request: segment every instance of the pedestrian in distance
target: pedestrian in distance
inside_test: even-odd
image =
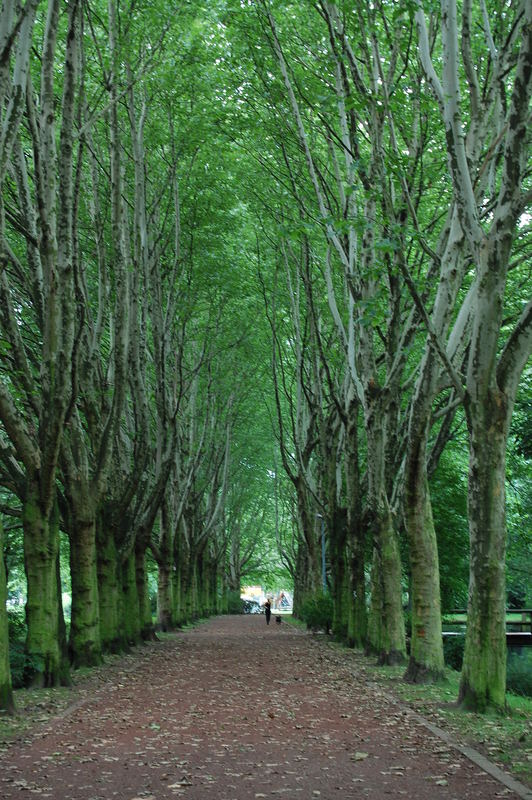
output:
[[[265,611],[266,620],[266,624],[269,625],[270,624],[271,612],[271,602],[269,598],[268,597],[264,605]]]

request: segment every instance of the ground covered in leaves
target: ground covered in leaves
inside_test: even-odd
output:
[[[75,689],[40,700],[29,727],[10,732],[0,754],[0,797],[20,799],[20,791],[60,800],[159,800],[182,797],[188,800],[242,800],[279,797],[322,800],[411,796],[421,800],[519,797],[425,727],[416,715],[381,686],[361,655],[338,648],[285,623],[267,627],[263,616],[220,617],[147,646],[76,679]]]

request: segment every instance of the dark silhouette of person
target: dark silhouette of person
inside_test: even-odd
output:
[[[271,612],[271,602],[269,598],[268,598],[264,604],[266,620],[266,624],[268,625],[270,624]]]

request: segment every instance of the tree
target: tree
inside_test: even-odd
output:
[[[6,609],[7,592],[5,567],[3,553],[3,527],[0,521],[0,712],[4,711],[10,714],[14,712],[14,706],[11,683],[11,677],[9,659],[9,647],[8,624]]]
[[[10,349],[3,362],[8,364],[8,380],[0,387],[0,417],[13,449],[7,451],[22,467],[15,467],[12,459],[8,469],[15,479],[13,485],[21,499],[28,584],[27,620],[28,624],[27,650],[37,667],[32,681],[45,686],[68,680],[60,643],[60,594],[57,587],[58,521],[55,505],[55,482],[62,434],[74,402],[72,368],[75,335],[73,265],[73,243],[75,234],[74,133],[75,106],[79,96],[80,6],[75,1],[68,6],[65,49],[59,41],[60,3],[50,2],[44,28],[42,57],[39,70],[40,92],[37,108],[28,63],[36,3],[28,3],[17,39],[18,49],[11,87],[3,87],[10,95],[2,153],[2,187],[10,159],[12,179],[11,187],[19,210],[14,217],[8,209],[13,243],[22,232],[22,247],[8,242],[2,207],[2,330]],[[32,335],[24,338],[17,318],[19,305]],[[57,64],[61,63],[62,87],[53,82]],[[26,146],[33,157],[33,173],[27,169]],[[55,92],[58,87],[62,97],[59,116],[57,112]],[[18,131],[23,109],[26,113],[24,131]],[[20,263],[18,252],[25,253],[27,264]]]
[[[456,2],[442,3],[441,31],[442,73],[441,81],[433,65],[423,9],[419,3],[417,14],[420,55],[428,82],[436,98],[445,127],[448,161],[457,213],[475,264],[475,283],[471,309],[472,328],[466,376],[465,406],[470,446],[468,511],[471,551],[467,634],[459,699],[465,707],[483,710],[488,706],[503,707],[505,702],[505,589],[504,574],[506,531],[505,508],[505,459],[509,427],[519,379],[532,349],[532,301],[528,300],[506,336],[501,350],[501,336],[505,333],[504,302],[513,246],[520,219],[530,197],[525,185],[529,156],[527,125],[532,84],[532,9],[529,3],[521,4],[508,22],[510,27],[494,36],[487,13],[482,15],[481,25],[474,29],[472,3],[462,4],[460,49]],[[478,171],[467,158],[459,72],[461,66],[465,77],[471,111],[471,124],[490,125],[492,145]],[[475,65],[474,46],[482,47],[489,71],[483,91]],[[483,174],[490,173],[490,182],[485,185]],[[513,78],[503,80],[510,70]]]

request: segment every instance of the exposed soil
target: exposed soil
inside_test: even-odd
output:
[[[58,800],[159,800],[182,797],[188,800],[241,800],[282,797],[302,800],[399,797],[405,796],[419,800],[460,800],[519,797],[420,724],[415,714],[398,705],[366,677],[350,656],[287,624],[266,626],[264,616],[218,617],[195,628],[146,646],[123,660],[94,673],[64,713],[39,724],[10,744],[0,756],[0,798],[20,798],[21,790]]]

